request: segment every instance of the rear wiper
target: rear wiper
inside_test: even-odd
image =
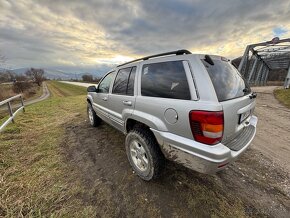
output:
[[[253,92],[249,97],[251,99],[256,98],[257,97],[257,93]]]
[[[214,65],[214,63],[212,59],[209,55],[205,55],[205,59],[204,60],[211,65]]]

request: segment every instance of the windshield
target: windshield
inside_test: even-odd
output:
[[[222,59],[211,59],[210,57],[210,61],[202,59],[201,60],[208,72],[216,92],[219,102],[224,101],[236,98],[241,97],[250,93],[251,92],[250,88],[246,82],[235,67],[227,61]]]

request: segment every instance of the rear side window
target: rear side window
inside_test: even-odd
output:
[[[134,94],[134,84],[136,72],[136,67],[133,67],[130,74],[128,82],[127,91],[127,95],[133,96]]]
[[[246,82],[242,77],[236,68],[227,61],[222,59],[210,59],[210,61],[207,61],[203,59],[201,60],[207,70],[212,82],[216,92],[218,100],[221,101],[219,102],[224,101],[236,98],[241,97],[250,93],[251,89],[250,88]]]
[[[182,61],[169,61],[171,62],[166,62],[147,64],[143,65],[142,71],[141,86],[141,93],[143,96],[158,97],[164,98],[183,99],[187,100],[191,99],[190,93],[185,71],[183,65]]]
[[[134,81],[135,77],[136,67],[132,67],[128,68],[120,69],[115,79],[115,80],[112,92],[113,94],[124,95],[134,95]]]

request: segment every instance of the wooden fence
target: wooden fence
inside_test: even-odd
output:
[[[21,94],[14,96],[5,100],[0,102],[0,106],[7,104],[8,110],[10,116],[9,117],[0,127],[0,132],[4,130],[4,129],[10,122],[14,122],[14,118],[17,113],[22,110],[23,110],[23,113],[25,110],[24,105],[23,98]],[[13,109],[11,105],[11,101],[15,99],[18,99],[16,98],[20,98],[21,102],[20,107],[14,112],[13,113]]]

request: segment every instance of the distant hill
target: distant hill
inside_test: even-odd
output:
[[[44,76],[49,79],[59,79],[64,80],[77,79],[81,79],[84,74],[89,74],[87,73],[73,73],[65,72],[61,70],[49,69],[44,68],[44,72],[45,72]],[[9,71],[19,75],[21,74],[25,74],[26,71],[30,69],[31,68],[19,68],[17,69],[9,70]],[[88,73],[96,77],[100,77],[106,72],[101,73],[96,72],[92,73]],[[0,73],[2,72],[6,72],[7,70],[8,69],[0,68]]]

